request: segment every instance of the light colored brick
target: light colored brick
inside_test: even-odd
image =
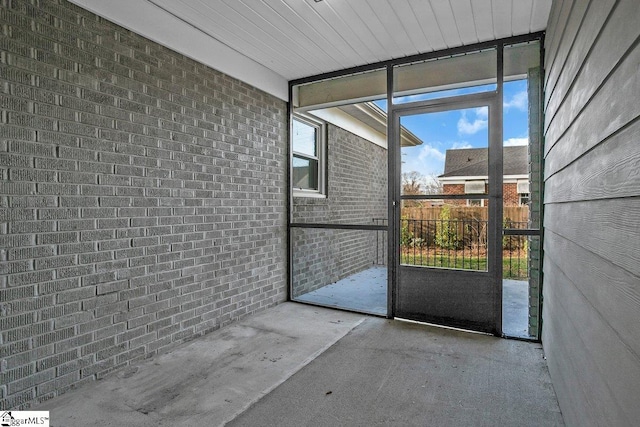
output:
[[[286,215],[286,103],[247,86],[236,92],[234,80],[159,47],[169,66],[158,69],[157,58],[147,53],[147,46],[158,46],[134,34],[113,38],[119,28],[69,3],[42,3],[53,19],[38,22],[39,35],[27,44],[36,48],[37,62],[21,44],[5,44],[13,63],[0,69],[0,75],[17,93],[0,99],[5,123],[0,128],[0,245],[5,248],[6,274],[0,277],[0,297],[12,300],[3,310],[19,310],[14,315],[33,314],[32,323],[3,331],[3,338],[17,354],[10,359],[13,375],[2,393],[2,401],[20,405],[102,376],[124,363],[168,349],[177,342],[211,330],[237,317],[285,299],[284,222]],[[54,23],[63,22],[81,44],[61,42],[55,55],[50,51],[61,31]],[[237,120],[221,109],[221,101],[242,103]],[[183,75],[181,67],[198,68],[198,75],[176,84],[175,75]],[[99,64],[99,79],[81,72],[85,64]],[[273,267],[266,279],[255,258]],[[246,290],[227,296],[253,280],[257,293]],[[26,19],[20,34],[29,37],[33,29]],[[110,51],[126,56],[122,63],[110,59]],[[32,336],[38,348],[22,348]],[[29,374],[30,367],[42,369],[42,377]],[[239,135],[261,135],[240,142]],[[97,51],[76,46],[98,45]],[[21,71],[15,64],[28,67],[30,72]],[[250,111],[251,124],[242,116]],[[201,94],[196,85],[209,90]],[[154,73],[139,72],[150,67]]]

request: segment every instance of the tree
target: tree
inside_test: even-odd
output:
[[[410,172],[402,173],[401,177],[402,187],[402,195],[418,195],[423,194],[422,189],[423,184],[424,180],[424,176],[415,170]]]
[[[424,194],[422,189],[423,177],[420,173],[416,171],[406,173],[402,173],[401,178],[401,195],[417,195]],[[418,207],[423,206],[421,202],[417,200],[403,200],[403,207]]]
[[[424,181],[424,194],[437,195],[443,194],[443,188],[442,184],[435,174],[431,174],[427,177],[423,177]]]
[[[416,171],[412,171],[410,172],[402,173],[401,178],[401,191],[402,195],[437,195],[442,194],[442,185],[436,175],[432,174],[427,177]],[[410,207],[422,206],[421,201],[405,201],[405,206]]]

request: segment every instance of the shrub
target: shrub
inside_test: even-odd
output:
[[[438,247],[445,249],[457,249],[460,243],[458,237],[457,228],[457,224],[452,224],[450,206],[444,205],[440,211],[439,220],[436,224],[435,243]]]

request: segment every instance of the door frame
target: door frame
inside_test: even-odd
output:
[[[483,276],[490,282],[492,289],[490,302],[493,308],[493,324],[479,325],[472,322],[450,322],[438,320],[432,322],[446,326],[451,326],[491,333],[497,336],[502,336],[502,253],[501,249],[503,210],[503,136],[502,79],[498,77],[497,90],[474,94],[417,102],[409,104],[394,104],[388,98],[389,124],[388,132],[389,148],[389,222],[390,234],[388,251],[389,257],[389,312],[392,318],[402,314],[399,308],[400,264],[401,192],[401,171],[400,118],[405,116],[487,106],[489,110],[488,140],[489,158],[488,170],[489,184],[489,194],[479,198],[489,198],[489,218],[487,242],[488,262],[486,272],[470,272],[462,270],[451,270],[451,274],[458,274],[465,276],[476,274]],[[417,196],[418,199],[443,198],[439,197]],[[429,268],[425,268],[424,272],[428,272]]]

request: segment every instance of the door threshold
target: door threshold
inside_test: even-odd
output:
[[[494,334],[466,329],[438,324],[407,319],[398,317],[394,317],[393,319],[403,322],[416,324],[430,326],[445,329],[475,334],[490,336],[495,336]]]
[[[295,303],[325,308],[354,313],[384,318],[387,318],[387,314],[375,311],[369,311],[365,309],[360,309],[321,303],[317,302],[305,301],[297,299],[291,299],[290,301]]]

